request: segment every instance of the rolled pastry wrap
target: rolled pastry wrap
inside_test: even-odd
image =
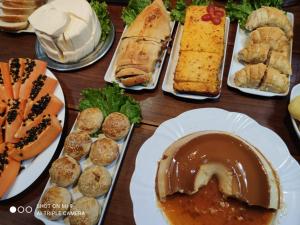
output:
[[[273,68],[278,70],[282,73],[290,75],[292,74],[292,71],[291,64],[288,58],[285,54],[276,51],[272,51],[270,55],[270,57],[268,61],[268,65]]]
[[[248,63],[262,63],[266,61],[268,57],[268,54],[270,49],[270,45],[265,43],[254,43],[247,46],[247,47],[241,50],[238,54],[238,59],[241,61]]]
[[[151,75],[147,74],[143,75],[138,75],[130,77],[124,78],[121,79],[121,83],[126,86],[131,87],[129,86],[134,86],[139,84],[140,85],[145,85],[145,86],[149,83],[150,83],[152,79],[151,80]]]
[[[261,81],[263,78],[265,74],[267,67],[265,64],[261,63],[258,64],[248,65],[241,70],[235,73],[234,78],[234,82],[237,86],[241,87],[252,88],[258,88],[261,83]]]
[[[273,50],[281,52],[287,55],[289,55],[290,49],[290,42],[283,31],[279,28],[275,27],[261,27],[251,32],[248,41],[247,45],[256,44],[263,44],[261,43],[267,44],[270,46],[270,50]]]
[[[289,87],[289,82],[288,75],[280,73],[279,71],[271,67],[268,67],[260,88],[260,90],[277,93],[284,93],[288,91]]]
[[[251,31],[259,27],[269,26],[274,27],[278,27],[282,29],[290,40],[293,36],[293,28],[284,11],[278,9],[273,7],[261,7],[250,14],[248,18],[245,26],[246,28],[247,29]]]

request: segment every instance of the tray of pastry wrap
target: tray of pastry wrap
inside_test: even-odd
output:
[[[110,64],[103,79],[108,82],[117,82],[120,87],[133,90],[152,89],[156,87],[165,57],[170,39],[175,23],[171,21],[170,14],[166,9],[162,1],[163,0],[155,0],[142,11],[130,25],[125,27]]]
[[[286,13],[276,8],[270,7],[263,7],[252,12],[248,17],[244,30],[238,25],[232,57],[230,69],[227,81],[228,86],[235,88],[245,93],[267,97],[280,96],[284,96],[288,95],[290,87],[290,78],[292,74],[291,62],[292,58],[292,46],[294,15],[291,13]]]
[[[189,6],[186,11],[185,24],[178,26],[175,37],[165,77],[163,82],[162,89],[167,92],[179,97],[200,100],[210,98],[217,98],[220,96],[226,50],[227,41],[230,22],[228,17],[225,17],[225,12],[223,8],[214,7],[214,10],[220,13],[219,21],[204,20],[203,17],[207,16],[207,6]]]

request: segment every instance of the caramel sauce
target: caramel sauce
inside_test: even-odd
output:
[[[243,200],[249,204],[261,206],[268,208],[270,200],[269,186],[266,172],[257,155],[251,150],[250,146],[238,139],[226,134],[216,133],[212,133],[199,136],[189,141],[180,147],[173,157],[168,170],[169,190],[169,194],[175,193],[179,190],[183,190],[184,193],[192,193],[194,189],[194,181],[201,166],[210,163],[218,163],[224,165],[233,175],[233,191],[235,196],[239,196],[239,199]]]
[[[158,201],[158,204],[167,218],[171,225],[270,225],[275,214],[274,210],[271,210],[258,207],[248,206],[246,204],[234,199],[224,199],[218,188],[217,179],[213,178],[206,186],[200,188],[198,192],[192,195],[182,194],[177,193],[167,197],[165,202]]]

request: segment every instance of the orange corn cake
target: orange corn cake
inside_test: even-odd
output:
[[[219,85],[218,77],[219,69],[222,57],[218,54],[214,53],[203,52],[193,51],[181,51],[180,54],[175,73],[176,75],[174,79],[175,83],[174,86],[177,88],[186,92],[205,93],[214,95],[218,93],[218,83]]]
[[[206,6],[190,6],[187,10],[184,28],[180,45],[180,52],[174,76],[174,89],[179,92],[189,93],[204,94],[215,96],[219,94],[219,80],[218,76],[220,71],[220,67],[222,60],[224,48],[224,33],[225,17],[222,17],[222,21],[219,25],[215,25],[210,21],[202,21],[201,17],[207,13]]]

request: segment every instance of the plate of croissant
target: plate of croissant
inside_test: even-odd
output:
[[[288,95],[290,87],[290,78],[292,74],[291,62],[292,58],[292,49],[293,33],[294,15],[283,11],[273,7],[261,7],[250,14],[248,18],[244,30],[238,25],[230,69],[227,82],[228,86],[238,89],[245,93],[267,97],[280,96],[284,96]]]

